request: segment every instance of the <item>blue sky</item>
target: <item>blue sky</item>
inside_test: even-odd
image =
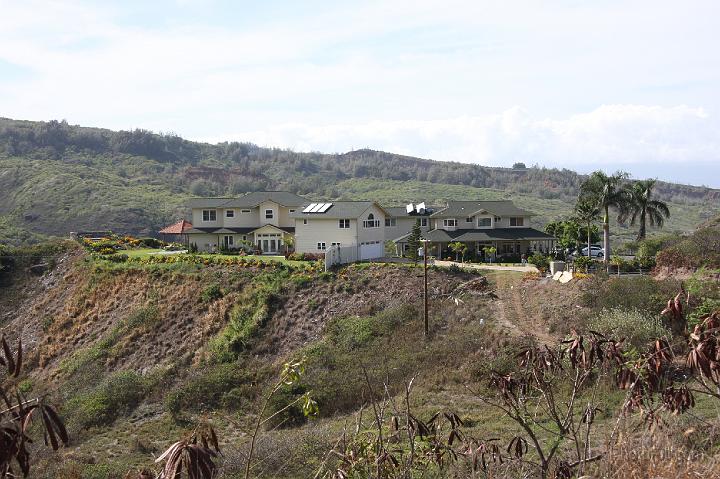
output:
[[[581,171],[624,169],[636,177],[650,177],[720,187],[720,37],[717,26],[720,1],[428,1],[299,2],[143,1],[112,2],[0,0],[0,116],[34,120],[67,119],[69,123],[118,129],[139,128],[175,132],[187,138],[209,141],[239,140],[306,151],[340,152],[365,147],[435,159],[505,166],[518,161]]]

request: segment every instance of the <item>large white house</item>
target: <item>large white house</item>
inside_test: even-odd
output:
[[[408,249],[410,232],[415,224],[419,223],[422,236],[431,243],[429,250],[435,256],[448,257],[450,243],[462,241],[475,256],[483,256],[486,247],[494,246],[499,256],[524,254],[536,251],[550,251],[555,238],[529,226],[533,213],[516,207],[511,201],[451,201],[443,206],[426,207],[424,204],[385,208],[373,201],[311,201],[292,193],[280,191],[251,192],[237,198],[193,198],[188,204],[192,211],[192,229],[184,231],[190,244],[194,244],[202,251],[250,247],[261,250],[265,254],[281,254],[287,251],[287,245],[291,244],[296,252],[309,253],[323,253],[333,246],[340,246],[352,252],[352,258],[371,259],[384,256],[386,241],[394,241],[397,253],[403,255]]]
[[[331,246],[351,247],[356,248],[355,256],[359,259],[372,259],[384,256],[385,228],[385,221],[389,216],[386,210],[376,203],[371,201],[337,201],[335,202],[323,202],[307,203],[301,208],[292,213],[291,217],[295,218],[295,251],[302,252],[323,253]]]
[[[194,198],[187,202],[192,211],[192,220],[193,228],[185,232],[190,244],[194,244],[202,251],[239,248],[242,244],[251,245],[265,253],[270,254],[284,253],[286,239],[295,233],[295,220],[290,216],[308,200],[290,192],[276,191],[265,192],[252,192],[236,198]]]

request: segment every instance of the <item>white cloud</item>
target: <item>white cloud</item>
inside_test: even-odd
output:
[[[663,163],[717,166],[720,155],[720,124],[702,109],[685,106],[668,107],[633,105],[604,105],[590,112],[574,115],[564,119],[535,118],[523,109],[515,107],[496,115],[451,118],[443,120],[417,121],[375,121],[366,123],[335,125],[315,125],[299,123],[284,124],[261,130],[237,132],[228,136],[239,141],[252,141],[261,145],[281,146],[301,151],[341,152],[366,147],[434,159],[506,166],[518,161],[546,166],[577,168],[583,171],[612,165],[652,176],[652,169]]]
[[[73,1],[0,1],[0,116],[43,120],[65,118],[72,123],[120,129],[137,127],[176,132],[191,138],[235,139],[304,150],[341,151],[364,146],[437,159],[506,165],[515,161],[591,169],[595,165],[637,165],[647,170],[661,162],[704,165],[705,177],[717,172],[720,104],[720,50],[716,48],[718,1],[690,0],[685,3],[646,0],[600,2],[468,1],[375,1],[296,8],[275,7],[278,14],[253,16],[253,8],[214,12],[218,4],[182,0],[154,8],[158,18],[152,17],[153,2],[114,4]],[[247,21],[237,25],[222,18],[247,10]],[[1,77],[8,64],[19,66],[27,74]]]

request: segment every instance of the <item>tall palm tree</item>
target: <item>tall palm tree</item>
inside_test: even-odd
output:
[[[592,223],[597,220],[600,215],[600,209],[594,201],[580,198],[575,207],[575,218],[586,227],[587,235],[587,246],[588,250],[587,255],[591,257],[591,232]]]
[[[600,210],[603,215],[603,235],[604,263],[608,263],[610,255],[609,232],[609,221],[610,209],[614,208],[621,214],[626,210],[630,197],[629,191],[624,184],[624,180],[628,177],[627,173],[621,172],[617,172],[612,175],[608,175],[601,171],[595,171],[582,183],[580,191],[580,199],[584,201],[588,201],[596,205]]]
[[[630,220],[630,224],[634,226],[637,220],[639,223],[639,232],[637,236],[637,241],[645,239],[646,235],[647,224],[649,221],[650,226],[661,228],[664,224],[664,220],[670,216],[670,212],[667,204],[659,200],[652,199],[652,195],[656,180],[650,179],[635,182],[630,189],[630,201],[627,208],[620,216],[620,221],[623,222]]]

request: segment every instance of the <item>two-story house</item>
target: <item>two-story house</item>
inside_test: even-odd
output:
[[[373,201],[330,201],[312,203],[306,202],[302,207],[297,209],[291,216],[295,221],[295,248],[296,252],[317,253],[324,253],[331,246],[351,247],[356,248],[355,257],[362,260],[384,257],[385,222],[389,212]]]
[[[469,251],[480,257],[484,257],[484,247],[495,247],[499,256],[530,254],[535,251],[548,251],[553,247],[555,239],[550,235],[530,227],[530,219],[534,214],[515,206],[511,200],[500,201],[451,201],[444,207],[436,209],[429,217],[430,225],[429,231],[423,233],[423,238],[429,241],[431,254],[441,257],[451,256],[448,245],[454,242],[466,243]],[[409,233],[395,240],[401,251],[405,251]]]
[[[435,206],[427,206],[423,203],[415,204],[411,203],[403,207],[384,207],[389,216],[385,220],[385,236],[387,240],[393,240],[396,245],[396,254],[401,257],[407,250],[408,246],[406,242],[400,243],[396,241],[411,232],[416,223],[418,223],[423,234],[431,229],[432,221],[430,217],[434,212],[443,208]]]
[[[250,244],[268,254],[277,254],[285,252],[286,237],[293,235],[295,230],[295,220],[291,216],[300,206],[307,203],[307,199],[292,193],[280,191],[264,191],[262,192],[252,192],[236,198],[194,198],[187,202],[192,211],[192,220],[193,228],[185,232],[189,244],[195,244],[200,251],[211,251],[225,248],[230,249]]]

